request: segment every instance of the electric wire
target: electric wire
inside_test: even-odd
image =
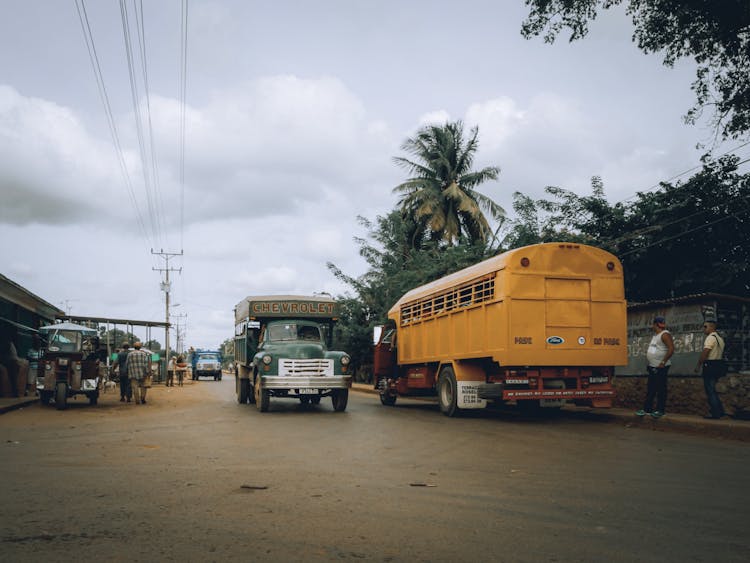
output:
[[[179,83],[180,120],[179,129],[179,147],[178,151],[179,157],[180,204],[180,248],[184,248],[184,211],[185,189],[185,149],[186,127],[186,101],[187,79],[187,54],[188,32],[188,0],[182,0],[181,5],[180,62]]]
[[[147,208],[154,239],[161,243],[161,231],[158,219],[154,195],[152,190],[143,129],[143,122],[138,99],[138,86],[136,76],[129,21],[126,0],[120,0],[120,6],[121,16],[130,84],[132,101],[135,119],[136,131],[141,161],[141,165],[146,195]]]
[[[642,229],[626,234],[618,238],[609,240],[601,243],[610,247],[615,247],[623,243],[638,237],[653,229],[649,226],[646,230]],[[702,165],[697,165],[653,186],[642,192],[638,192],[632,196],[616,203],[624,203],[640,195],[647,193],[660,186],[684,175],[690,172],[702,167]],[[731,217],[739,213],[746,211],[746,209],[742,209],[737,212],[726,216],[718,220],[707,223],[684,232],[659,241],[666,242],[692,232],[706,228],[720,221]],[[659,226],[661,229],[681,223],[703,214],[710,212],[711,208],[706,208],[664,224]],[[750,144],[749,140],[721,154],[718,158],[733,153],[742,148]],[[746,158],[735,165],[738,169],[740,165],[750,162],[750,158]],[[671,204],[664,208],[668,210],[674,209],[679,204]],[[648,248],[659,243],[654,243],[640,249]],[[621,256],[627,256],[633,251],[621,254]]]
[[[659,182],[642,191],[638,191],[634,194],[624,199],[620,200],[614,203],[624,203],[638,197],[639,193],[646,193],[659,188],[663,183],[668,183],[689,173],[700,168],[704,165],[700,164],[692,167],[665,180]],[[740,149],[750,144],[750,140],[721,154],[716,158],[719,158],[735,152]],[[746,160],[736,165],[738,166],[748,161]]]
[[[158,224],[164,226],[164,215],[162,211],[164,207],[158,169],[157,160],[152,121],[152,115],[150,101],[150,89],[148,75],[147,55],[143,5],[142,0],[139,0],[140,10],[138,8],[138,4],[133,0],[133,8],[136,19],[136,27],[138,36],[140,53],[141,67],[143,77],[144,95],[146,106],[148,137],[150,149],[150,161],[155,203],[156,203],[156,216]]]
[[[145,242],[153,246],[153,240],[149,240],[149,236],[128,169],[119,135],[105,84],[101,67],[85,5],[85,0],[75,0],[75,4],[87,49],[94,74],[100,99],[103,105],[105,116],[110,132],[117,160],[122,173],[127,191],[135,211],[136,219],[139,231]]]

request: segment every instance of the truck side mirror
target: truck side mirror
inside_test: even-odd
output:
[[[384,327],[384,325],[377,325],[373,327],[373,345],[377,345],[380,341],[380,339],[382,335]]]

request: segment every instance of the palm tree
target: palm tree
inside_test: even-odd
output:
[[[401,196],[399,202],[402,214],[419,226],[420,233],[416,233],[416,238],[425,233],[432,239],[451,245],[457,244],[463,239],[471,243],[486,242],[492,233],[485,211],[493,219],[499,221],[506,215],[503,208],[488,197],[476,191],[476,187],[485,181],[497,179],[500,169],[496,167],[488,167],[476,172],[470,170],[478,144],[478,127],[472,127],[468,141],[464,139],[463,125],[461,120],[441,126],[429,125],[419,130],[415,137],[406,140],[401,147],[414,159],[395,157],[394,162],[408,171],[412,176],[392,190]]]

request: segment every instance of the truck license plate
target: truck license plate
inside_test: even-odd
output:
[[[318,394],[318,390],[316,389],[309,388],[299,389],[299,393],[304,395],[305,394],[312,394],[316,395]]]

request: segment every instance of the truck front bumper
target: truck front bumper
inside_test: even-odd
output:
[[[263,388],[271,390],[287,390],[310,389],[343,389],[350,388],[352,383],[352,376],[345,376],[262,376]]]

